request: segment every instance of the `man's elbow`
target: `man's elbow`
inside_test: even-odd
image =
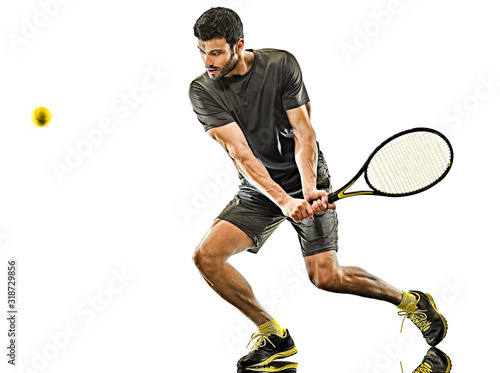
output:
[[[297,140],[303,142],[315,142],[316,140],[316,135],[315,131],[312,126],[308,126],[304,128],[303,128],[299,131],[294,131],[294,134]]]
[[[227,151],[230,158],[235,162],[240,165],[244,165],[249,162],[252,156],[252,154],[248,151],[240,149],[234,149],[228,148]]]
[[[251,151],[248,147],[241,144],[229,144],[225,143],[224,146],[225,149],[230,158],[234,161],[232,162],[244,163],[248,161],[252,155]]]

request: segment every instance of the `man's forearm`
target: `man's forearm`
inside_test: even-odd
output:
[[[236,167],[243,175],[250,182],[261,192],[279,206],[282,206],[285,200],[289,195],[272,179],[264,165],[250,152],[246,152],[245,154],[240,154],[237,156],[230,156],[232,159]]]
[[[317,163],[318,153],[315,133],[312,129],[303,133],[295,134],[295,156],[301,179],[302,187],[304,196],[306,197],[308,193],[316,188],[317,170]]]

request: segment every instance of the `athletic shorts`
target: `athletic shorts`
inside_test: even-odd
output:
[[[290,218],[283,215],[279,207],[256,189],[246,180],[242,179],[242,186],[240,190],[218,216],[217,218],[231,223],[247,234],[256,244],[247,251],[257,253],[269,237],[284,220],[288,220],[297,233],[302,252],[304,257],[332,250],[338,251],[338,223],[336,211],[332,210],[315,215],[313,220],[305,219],[297,223]],[[317,188],[331,193],[330,176],[321,152],[318,157]],[[303,198],[302,192],[299,188],[298,192],[288,193],[296,198]]]

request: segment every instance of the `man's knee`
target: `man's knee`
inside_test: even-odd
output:
[[[204,264],[205,259],[201,249],[199,246],[197,246],[193,254],[192,259],[195,265],[198,269],[202,269],[201,268]]]
[[[318,289],[332,291],[336,291],[340,292],[342,288],[342,277],[343,277],[341,268],[326,268],[316,268],[315,270],[309,271],[309,279]]]
[[[335,292],[341,292],[343,281],[343,272],[342,268],[338,263],[335,250],[320,253],[306,258],[306,265],[310,281],[319,289]]]
[[[216,220],[203,240],[198,244],[193,255],[193,260],[197,268],[204,274],[209,272],[218,271],[222,265],[226,262],[230,256],[240,253],[253,246],[253,240],[237,227],[230,223],[223,220]]]
[[[194,263],[198,269],[203,275],[208,276],[212,274],[217,274],[220,270],[229,257],[225,252],[212,245],[207,245],[206,243],[202,243],[197,246],[195,250],[192,258]]]
[[[215,265],[216,261],[214,256],[207,253],[207,250],[202,247],[204,246],[198,245],[195,250],[192,258],[195,265],[201,273],[206,273],[212,270]]]

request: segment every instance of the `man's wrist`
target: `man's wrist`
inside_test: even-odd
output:
[[[286,203],[286,200],[290,197],[283,189],[274,199],[277,205],[281,207],[282,206]]]
[[[303,189],[303,194],[305,199],[307,199],[308,196],[315,191],[316,191],[316,185],[312,186],[304,186]]]

